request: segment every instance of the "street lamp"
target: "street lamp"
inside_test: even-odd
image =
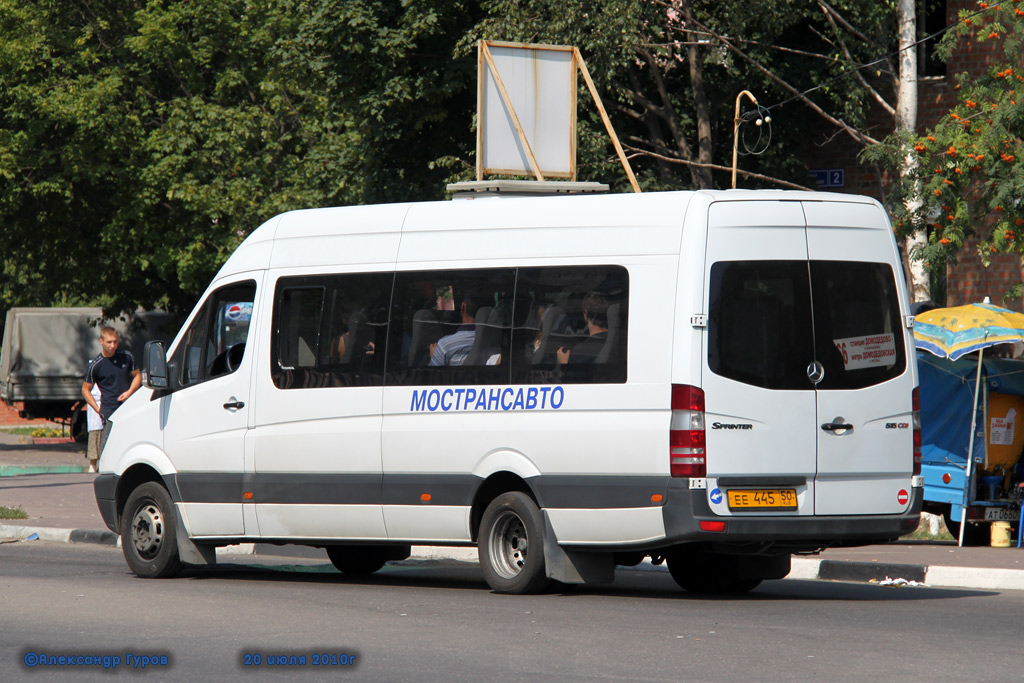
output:
[[[732,188],[736,189],[737,162],[738,140],[738,130],[742,120],[740,113],[740,105],[742,97],[746,95],[755,106],[759,107],[758,116],[755,125],[761,126],[765,123],[771,123],[771,116],[760,116],[760,108],[756,99],[750,91],[744,90],[736,97],[734,120],[734,140],[732,162]]]

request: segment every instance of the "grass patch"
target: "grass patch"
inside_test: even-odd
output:
[[[27,519],[28,515],[21,507],[13,508],[0,506],[0,519]]]
[[[0,430],[6,433],[17,435],[27,436],[32,434],[32,432],[39,428],[36,427],[5,427]]]
[[[22,427],[10,427],[4,428],[0,431],[11,434],[20,436],[43,437],[60,437],[65,436],[63,429],[46,427],[20,426]]]

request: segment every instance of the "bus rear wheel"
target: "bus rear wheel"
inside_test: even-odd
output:
[[[349,576],[367,576],[380,570],[389,561],[400,561],[408,558],[412,549],[408,546],[376,546],[337,545],[326,547],[328,557],[337,570]]]
[[[751,591],[763,582],[760,578],[743,578],[739,576],[738,557],[716,555],[699,552],[678,552],[669,555],[667,560],[670,574],[679,586],[689,592],[704,594],[741,594]]]
[[[498,496],[487,507],[482,516],[478,542],[479,558],[484,577],[490,587],[497,593],[524,594],[541,592],[549,583],[546,573],[543,544],[543,521],[539,508],[529,496],[519,491],[512,491]]]

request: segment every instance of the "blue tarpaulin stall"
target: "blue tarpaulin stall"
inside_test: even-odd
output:
[[[969,356],[953,361],[926,353],[919,353],[920,411],[922,427],[922,469],[926,510],[946,515],[947,521],[960,522],[963,517],[972,407],[978,405],[973,450],[975,465],[983,468],[988,464],[989,446],[986,442],[986,424],[992,424],[991,415],[986,423],[987,398],[996,395],[1024,397],[1024,360],[985,358],[981,363],[981,395],[976,405],[974,394],[978,365],[977,356]],[[996,496],[978,484],[979,478],[972,475],[968,519],[993,520],[1016,518],[1016,505],[1009,494],[1022,478],[1021,465],[1015,461],[1019,451],[1006,469],[1006,475]],[[1018,442],[1024,429],[1024,410],[1019,425],[1011,425],[1008,435],[1011,439],[1016,432]]]

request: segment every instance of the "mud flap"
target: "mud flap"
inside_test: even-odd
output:
[[[548,578],[568,584],[609,583],[613,581],[615,565],[613,552],[585,552],[568,550],[558,544],[546,511],[544,511],[544,544],[545,571]]]
[[[189,537],[180,514],[176,514],[176,538],[180,560],[184,563],[194,565],[217,565],[216,549],[213,545],[195,544]]]

